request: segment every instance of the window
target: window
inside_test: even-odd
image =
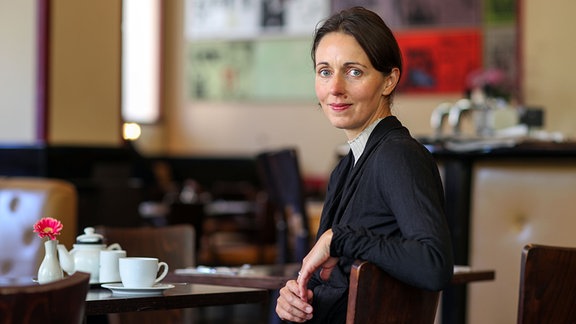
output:
[[[125,122],[132,122],[144,124],[156,123],[160,117],[160,58],[161,48],[160,44],[161,24],[161,0],[123,0],[122,35],[122,117]]]

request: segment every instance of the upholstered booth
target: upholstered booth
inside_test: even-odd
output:
[[[516,323],[522,251],[527,243],[568,246],[576,246],[576,212],[576,163],[572,160],[516,159],[508,160],[480,161],[474,165],[472,176],[470,239],[470,263],[472,267],[496,269],[496,277],[494,282],[488,284],[468,285],[468,323],[473,324],[491,323],[495,324]]]
[[[66,181],[54,179],[17,177],[13,178],[0,178],[0,277],[23,276],[35,276],[44,254],[44,248],[41,240],[33,230],[34,222],[43,217],[52,217],[60,220],[64,225],[62,233],[58,238],[60,242],[71,248],[77,234],[77,195],[75,187]]]

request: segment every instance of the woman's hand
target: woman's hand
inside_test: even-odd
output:
[[[289,280],[284,287],[280,289],[280,294],[277,300],[276,312],[281,319],[300,323],[311,319],[313,310],[312,305],[300,297],[300,289],[296,281],[297,280]],[[311,300],[313,297],[313,291],[306,289],[306,300]]]
[[[334,267],[335,267],[339,259],[330,256],[330,246],[332,238],[332,230],[330,229],[323,233],[311,250],[303,260],[302,266],[297,280],[299,293],[300,298],[306,303],[308,300],[307,285],[313,273],[319,268],[321,268],[320,273],[321,279],[328,280]]]

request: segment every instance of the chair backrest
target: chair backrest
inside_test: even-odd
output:
[[[533,244],[528,244],[523,249],[522,254],[518,311],[518,324],[539,323],[576,323],[576,248],[569,247],[549,246]]]
[[[421,289],[406,284],[392,277],[372,263],[358,260],[353,264],[351,271],[347,313],[347,324],[421,324],[434,323],[439,299],[440,292]]]
[[[26,324],[63,323],[78,324],[83,323],[84,319],[85,303],[87,293],[89,289],[89,282],[90,274],[82,272],[75,272],[74,274],[61,280],[44,284],[39,284],[23,286],[0,286],[0,324],[17,323]]]
[[[195,244],[195,228],[189,224],[174,225],[159,227],[117,227],[95,226],[96,232],[103,235],[108,244],[117,243],[125,250],[128,257],[135,256],[155,257],[167,263],[171,272],[177,269],[195,266],[196,255]],[[146,324],[169,323],[187,323],[192,321],[191,309],[176,309],[173,310],[108,314],[108,323],[115,324]]]
[[[170,270],[174,270],[180,268],[190,267],[195,265],[195,232],[193,227],[188,224],[180,224],[171,226],[157,227],[117,227],[95,226],[96,232],[103,235],[108,244],[117,243],[125,250],[128,256],[138,256],[155,257],[165,262],[169,265]]]
[[[58,238],[60,243],[71,247],[77,235],[77,192],[75,187],[67,181],[56,179],[25,177],[8,177],[0,179],[0,277],[35,276],[44,254],[44,249],[41,239],[32,231],[34,223],[42,217],[52,217],[60,220],[64,227],[62,233]]]
[[[268,194],[270,199],[276,210],[277,238],[279,250],[278,263],[300,262],[310,249],[310,238],[308,218],[306,207],[304,187],[299,165],[299,161],[296,149],[289,148],[273,151],[261,152],[256,156],[258,168],[263,185]]]

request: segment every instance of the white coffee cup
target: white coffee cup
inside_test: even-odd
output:
[[[169,267],[165,262],[160,262],[157,258],[145,257],[125,257],[119,259],[119,270],[122,283],[125,288],[148,288],[159,282],[167,275]],[[158,275],[161,268],[164,270]]]
[[[99,275],[99,283],[107,283],[120,282],[121,280],[119,269],[119,259],[125,257],[126,257],[126,251],[122,250],[100,250]]]

